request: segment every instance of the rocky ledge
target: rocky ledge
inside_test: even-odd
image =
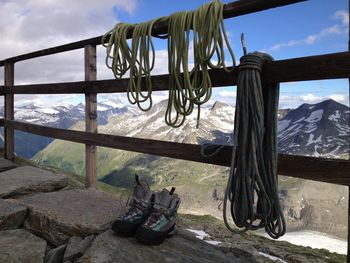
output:
[[[11,164],[4,162],[10,170],[0,173],[1,188],[0,193],[0,247],[0,262],[66,263],[139,262],[269,262],[344,262],[346,257],[325,251],[295,246],[285,242],[274,242],[265,238],[250,234],[242,235],[231,235],[224,227],[221,221],[208,216],[199,216],[179,215],[178,230],[177,234],[158,246],[147,246],[140,244],[133,238],[122,238],[117,236],[110,230],[110,226],[117,217],[125,210],[121,198],[93,189],[67,189],[68,177],[45,170],[34,167],[27,166],[15,168]],[[208,244],[208,240],[197,240],[188,228],[204,230],[217,240],[221,241],[219,245]]]

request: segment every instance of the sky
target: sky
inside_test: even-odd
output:
[[[13,0],[0,0],[0,60],[13,56],[104,34],[118,22],[136,23],[149,20],[157,17],[169,15],[174,12],[194,9],[209,1],[191,0],[166,1],[162,0],[79,0]],[[271,54],[275,60],[345,51],[347,50],[349,17],[348,13],[347,0],[310,0],[305,2],[246,15],[225,20],[225,26],[237,61],[242,55],[242,50],[240,42],[240,34],[245,33],[246,44],[249,52],[256,51],[262,51]],[[83,49],[15,63],[15,84],[46,83],[76,81],[80,81],[84,79]],[[331,98],[343,104],[348,104],[348,79],[335,80],[295,82],[281,84],[280,108],[294,108],[303,103],[315,103]],[[83,95],[15,95],[15,106],[32,102],[49,105],[70,103],[75,104],[83,101]],[[156,65],[152,73],[153,75],[167,73],[167,61],[166,40],[155,40],[156,54]],[[109,79],[114,77],[105,64],[105,49],[99,45],[97,59],[97,69],[98,79]],[[232,104],[235,102],[235,87],[215,88],[212,101],[218,100]],[[167,92],[154,92],[155,102],[167,98]],[[108,94],[97,97],[102,100],[117,96],[113,94]],[[3,83],[3,68],[0,68],[0,83]],[[122,99],[126,100],[126,94],[120,94]]]

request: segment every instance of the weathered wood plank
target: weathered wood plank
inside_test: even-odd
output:
[[[348,233],[347,254],[347,263],[350,263],[350,185],[348,188],[349,193],[348,196]]]
[[[86,170],[85,185],[87,187],[91,187],[96,188],[96,175],[97,149],[96,145],[86,144],[85,147],[85,166]],[[97,133],[97,93],[85,93],[85,112],[86,132]],[[96,62],[96,45],[89,45],[84,48],[85,64],[85,81],[94,81],[97,79]]]
[[[350,52],[336,53],[290,59],[271,62],[266,64],[262,75],[264,81],[272,83],[275,82],[282,82],[312,80],[346,78],[350,75]],[[127,91],[128,79],[110,79],[110,80],[88,81],[63,83],[43,84],[19,85],[12,87],[4,87],[0,88],[0,94],[56,94],[79,93],[119,93]],[[233,73],[229,73],[222,69],[209,70],[212,81],[214,87],[232,86],[236,84],[237,80],[237,68]],[[158,75],[152,77],[153,87],[153,91],[168,90],[168,74]]]
[[[248,1],[244,0],[241,0],[230,3],[227,3],[224,7],[224,18],[230,18],[257,12],[273,8],[284,6],[301,2],[305,1],[307,0],[252,0]],[[4,66],[6,61],[14,63],[20,61],[43,56],[69,51],[77,49],[83,48],[87,45],[97,45],[101,44],[101,40],[102,36],[95,37],[67,44],[45,49],[21,55],[13,57],[0,61],[0,66]],[[152,31],[153,35],[163,34],[167,33],[168,27],[167,21],[162,23],[156,23]],[[129,39],[132,34],[132,30],[128,34]]]
[[[220,153],[214,157],[206,158],[200,154],[201,146],[199,145],[178,143],[154,140],[126,137],[113,135],[89,133],[80,131],[67,130],[37,125],[5,120],[5,125],[22,131],[74,142],[89,144],[118,149],[162,156],[179,159],[225,166],[230,166],[232,150],[232,147],[228,146],[224,147]],[[284,155],[279,154],[278,173],[282,175],[343,185],[350,185],[350,161],[344,160],[326,159],[302,156]]]
[[[4,136],[5,140],[4,145],[5,151],[4,155],[6,159],[13,161],[14,161],[14,129],[10,127],[5,127],[4,130]],[[12,94],[7,94],[4,98],[4,116],[5,120],[14,120],[14,95]],[[14,85],[14,64],[12,63],[7,63],[5,64],[4,73],[4,85],[10,88]]]

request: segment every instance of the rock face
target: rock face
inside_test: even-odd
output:
[[[93,240],[94,239],[94,235],[90,235],[84,239],[81,238],[76,236],[71,237],[68,241],[66,249],[64,254],[63,261],[69,261],[73,262],[77,259],[81,257],[87,249]]]
[[[0,180],[1,184],[0,193],[0,197],[4,198],[36,192],[46,192],[51,191],[62,188],[66,186],[68,182],[68,178],[66,176],[57,174],[46,170],[34,167],[28,166],[25,166],[17,168],[4,172],[0,173]]]
[[[67,245],[62,245],[58,247],[49,251],[46,256],[45,261],[47,263],[59,263],[63,262],[63,257],[65,252],[66,246]]]
[[[159,246],[146,246],[139,243],[133,238],[122,238],[115,235],[112,230],[109,230],[96,237],[84,256],[79,259],[78,263],[98,263],[115,262],[131,263],[138,262],[193,262],[197,263],[210,262],[243,262],[247,263],[255,261],[251,255],[247,254],[238,256],[237,253],[231,252],[229,248],[224,250],[205,243],[203,241],[195,240],[189,236],[182,232],[167,240]]]
[[[92,189],[75,189],[71,190],[65,190],[48,193],[41,193],[20,197],[15,200],[16,203],[28,207],[28,216],[23,225],[32,232],[40,236],[57,246],[64,244],[72,236],[76,236],[85,237],[94,234],[100,233],[107,229],[122,211],[120,200],[105,193]]]
[[[0,198],[0,231],[5,230],[13,229],[17,229],[23,222],[27,213],[27,209],[26,207],[10,203]]]
[[[348,202],[348,187],[305,180],[298,186],[288,191],[282,200],[282,204],[286,212],[287,212],[285,217],[287,221],[289,231],[294,231],[302,229],[308,229],[322,232],[332,234],[344,239],[347,238],[347,227],[348,220],[347,216]]]
[[[47,245],[46,241],[40,238],[35,236],[29,232],[23,229],[13,230],[1,231],[0,238],[0,262],[32,262],[39,263],[44,262],[45,250]]]
[[[16,164],[12,163],[12,162],[7,160],[3,158],[0,158],[0,172],[2,172],[16,167]]]

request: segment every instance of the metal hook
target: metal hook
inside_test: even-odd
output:
[[[241,33],[241,42],[243,50],[244,55],[247,55],[247,50],[245,40],[244,33]]]

